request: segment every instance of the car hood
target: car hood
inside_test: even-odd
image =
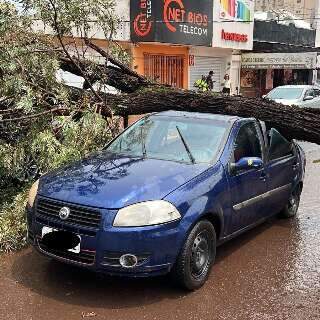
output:
[[[297,105],[301,104],[299,102],[299,100],[295,99],[295,100],[279,99],[275,99],[274,101],[278,103],[282,103],[281,104],[290,106],[293,105]]]
[[[171,192],[208,168],[209,164],[191,164],[160,160],[131,157],[112,154],[105,151],[50,173],[40,178],[38,195],[47,197],[59,200],[83,205],[104,208],[115,209],[139,202],[151,200],[162,199]]]

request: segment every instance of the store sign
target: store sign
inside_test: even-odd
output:
[[[309,53],[303,52],[305,53],[262,53],[244,54],[242,57],[242,68],[247,69],[315,69],[317,64],[317,53]]]
[[[252,0],[220,0],[220,18],[222,19],[234,21],[240,21],[249,22],[254,19],[253,15],[254,9],[254,1]]]
[[[224,29],[221,32],[221,39],[225,40],[226,41],[244,42],[246,42],[248,41],[248,36],[247,34],[243,34],[235,33],[225,32]]]
[[[183,44],[211,46],[212,42],[212,27],[213,7],[213,1],[207,0],[176,0],[130,0],[131,31],[131,40],[134,42],[161,42],[179,44]]]
[[[194,66],[195,64],[195,56],[193,55],[189,55],[189,66]]]

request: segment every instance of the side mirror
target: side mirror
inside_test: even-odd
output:
[[[309,101],[314,99],[314,97],[312,96],[305,96],[303,100],[305,101]]]
[[[245,170],[255,169],[259,169],[263,167],[263,162],[261,158],[253,157],[243,157],[245,158],[241,158],[237,163],[231,163],[230,166],[231,171],[234,172]]]

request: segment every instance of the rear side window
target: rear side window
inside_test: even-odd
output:
[[[269,156],[269,160],[274,160],[285,157],[289,157],[294,155],[292,144],[277,131],[276,129],[272,128],[270,131],[269,135],[270,139]]]
[[[242,126],[239,131],[235,142],[234,155],[234,161],[237,162],[242,158],[247,157],[257,157],[262,158],[262,150],[260,141],[257,129],[254,123],[247,123]]]

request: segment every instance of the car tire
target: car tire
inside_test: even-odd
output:
[[[294,189],[291,194],[287,204],[284,209],[280,212],[280,217],[283,218],[292,218],[296,216],[297,214],[300,202],[301,189],[299,187]]]
[[[175,281],[184,288],[191,291],[200,288],[206,281],[210,273],[210,271],[215,260],[216,252],[216,233],[212,224],[206,220],[202,220],[196,224],[190,232],[186,241],[179,255],[171,273]]]

